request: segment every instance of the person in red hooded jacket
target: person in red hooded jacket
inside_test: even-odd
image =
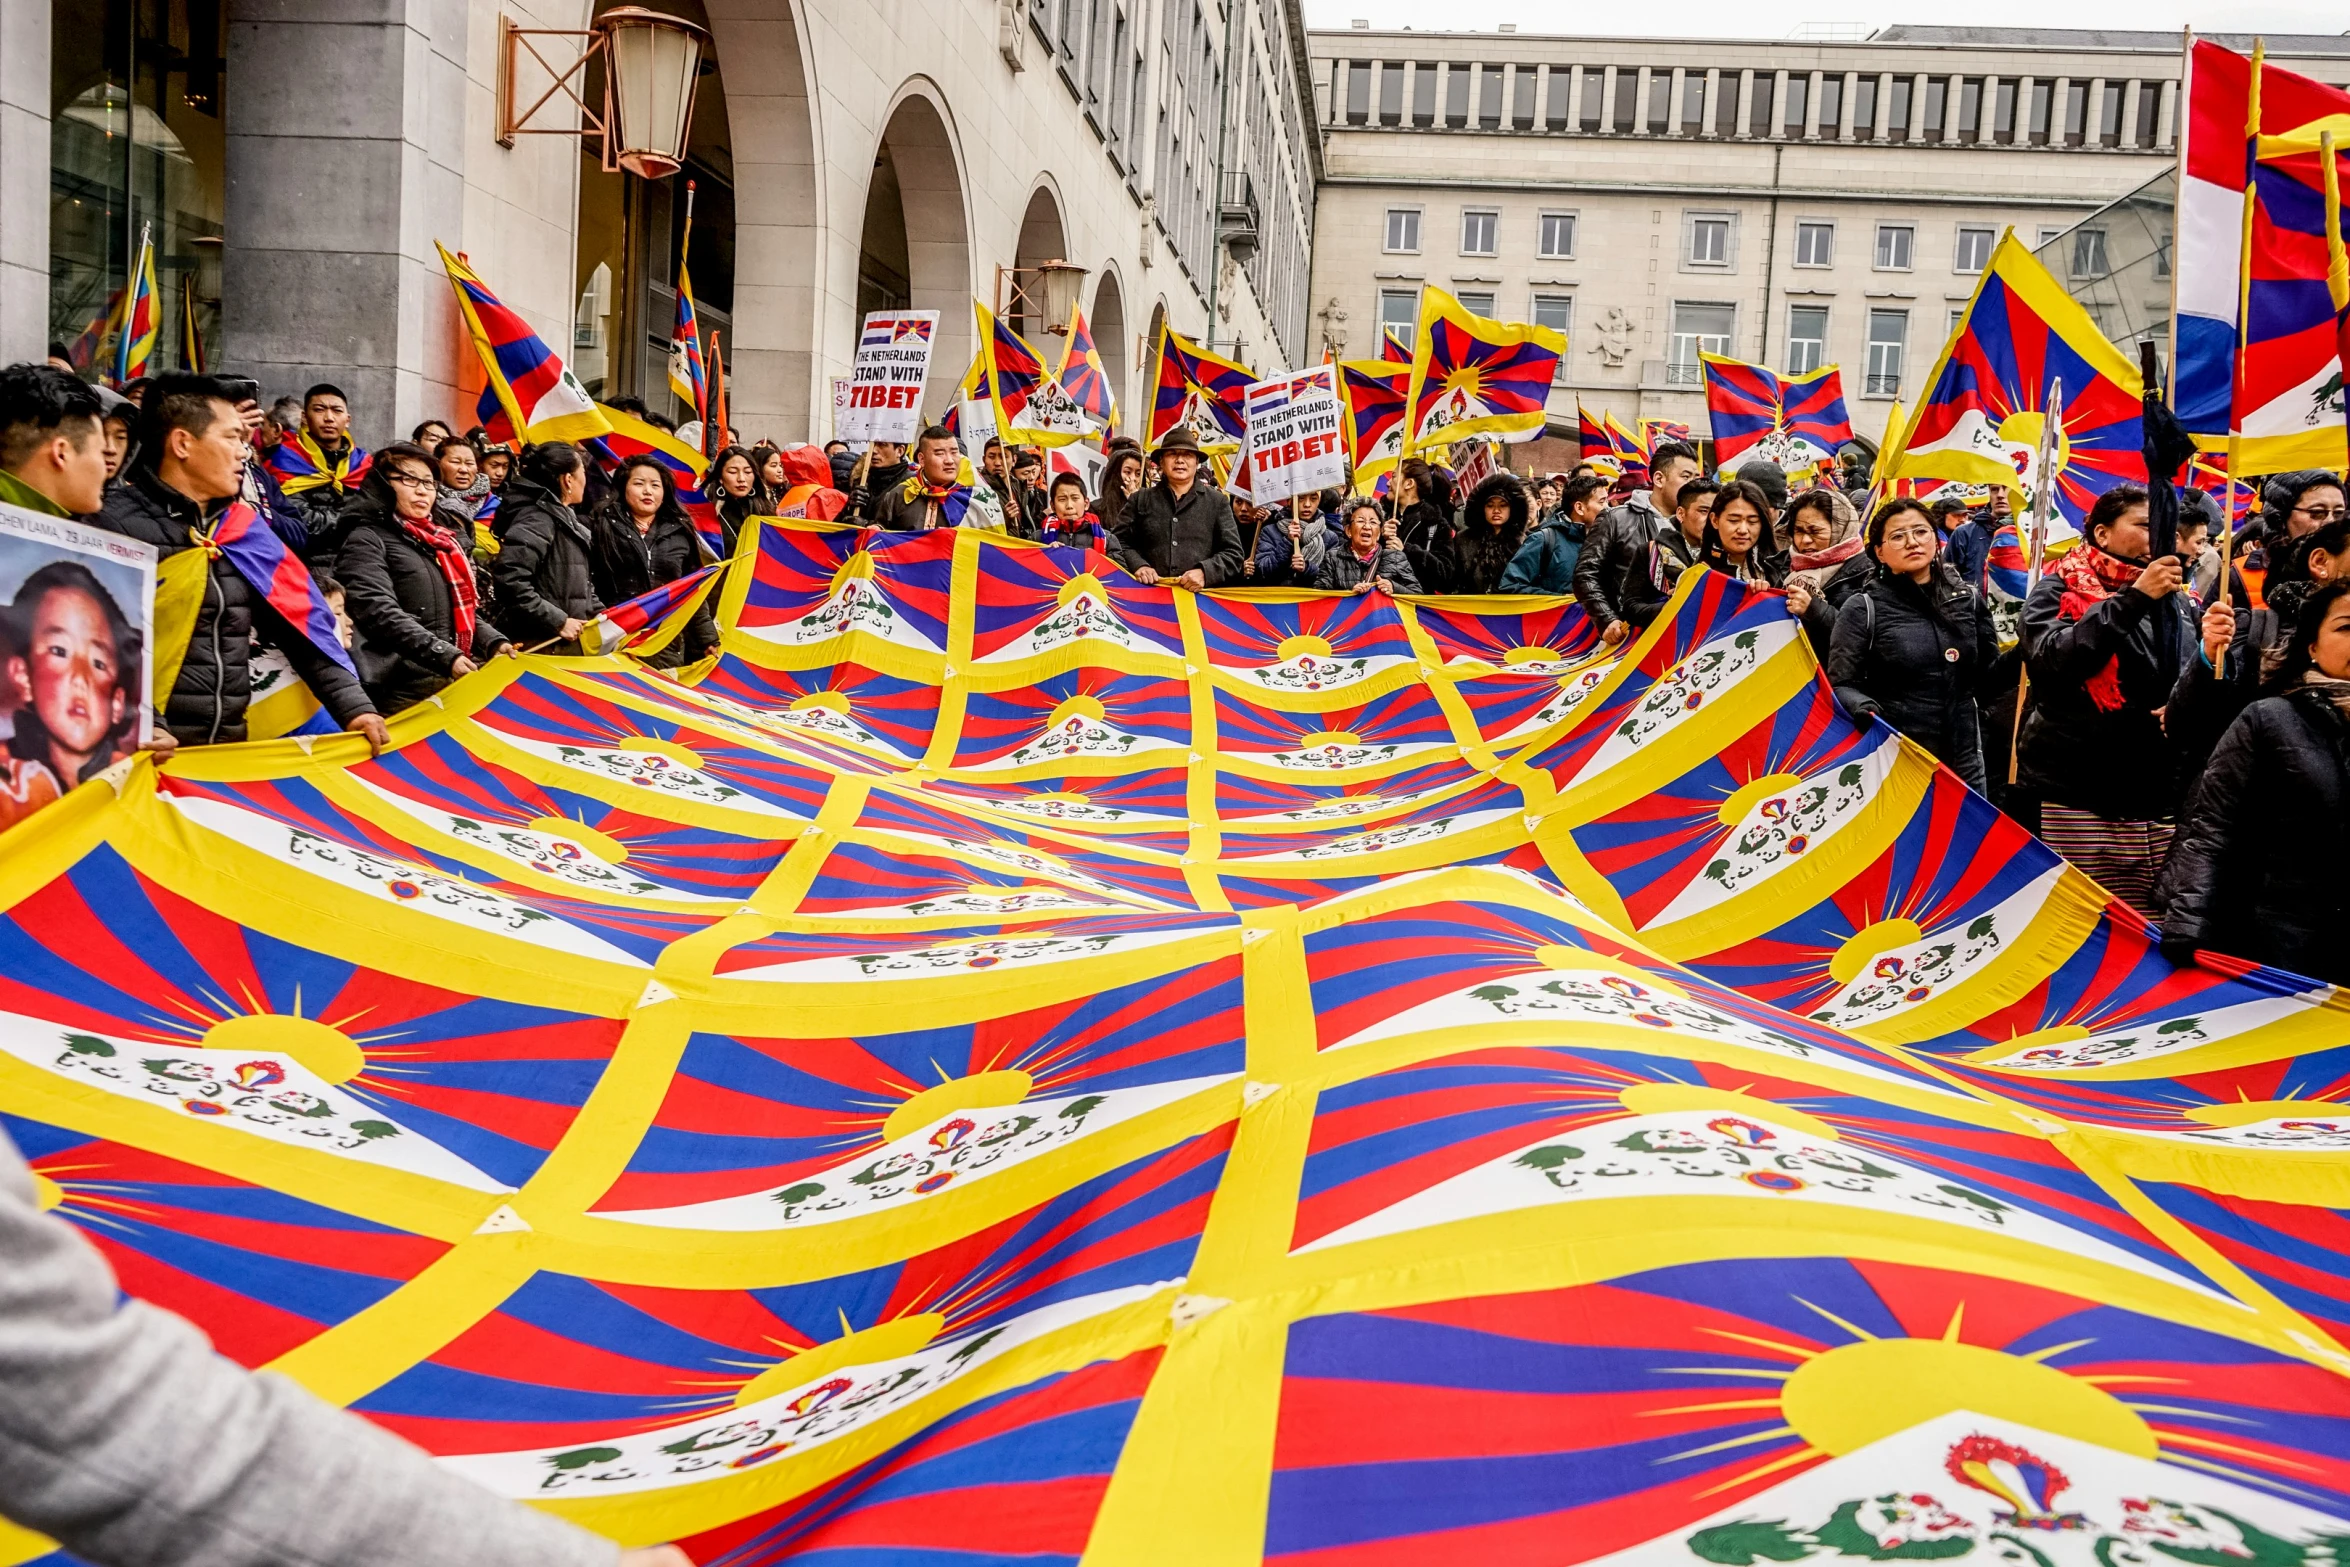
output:
[[[822,448],[811,443],[782,449],[778,455],[788,485],[775,501],[775,515],[788,518],[805,518],[827,521],[837,519],[848,506],[848,496],[833,486],[832,464]]]

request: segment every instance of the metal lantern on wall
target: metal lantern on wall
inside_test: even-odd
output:
[[[606,162],[646,179],[659,179],[674,173],[684,162],[706,33],[698,26],[681,18],[631,5],[611,9],[595,19],[592,29],[602,37],[606,78],[605,124]]]
[[[1045,327],[1050,334],[1065,335],[1069,330],[1088,269],[1056,259],[1040,263],[1034,270],[1041,281]]]

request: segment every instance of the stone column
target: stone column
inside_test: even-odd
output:
[[[43,358],[48,338],[50,267],[49,203],[50,199],[51,7],[14,0],[0,9],[0,363]]]
[[[462,422],[453,379],[460,369],[428,343],[427,322],[441,319],[450,291],[433,242],[463,243],[466,8],[423,0],[235,0],[227,36],[226,216],[223,267],[223,366],[259,378],[267,394],[298,393],[311,382],[330,379],[349,393],[357,438],[369,447],[397,438],[428,414]]]

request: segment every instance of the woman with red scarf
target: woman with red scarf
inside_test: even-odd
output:
[[[472,521],[438,500],[438,481],[430,453],[405,441],[380,450],[345,520],[347,528],[335,565],[356,634],[352,651],[363,685],[379,711],[388,715],[427,698],[495,653],[512,651],[509,639],[480,614],[471,555]]]
[[[2147,492],[2122,484],[2100,496],[2087,518],[2083,542],[2057,559],[2027,597],[2021,629],[2031,686],[2019,751],[2019,784],[2042,804],[2042,836],[2057,852],[2138,911],[2156,917],[2153,889],[2170,844],[2181,786],[2175,749],[2164,733],[2161,713],[2197,643],[2195,612],[2177,555],[2150,559]]]

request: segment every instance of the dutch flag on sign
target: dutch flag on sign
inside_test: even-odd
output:
[[[887,347],[894,341],[893,324],[887,320],[868,320],[863,329],[860,340],[860,348]]]

